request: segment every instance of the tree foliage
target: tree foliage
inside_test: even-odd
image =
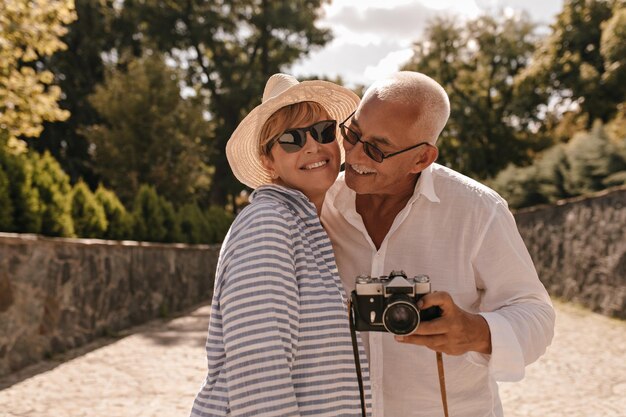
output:
[[[585,127],[590,128],[596,119],[607,122],[615,115],[617,106],[626,99],[626,8],[623,0],[566,0],[563,9],[551,26],[551,33],[541,44],[533,56],[532,63],[516,80],[518,94],[527,97],[526,107],[535,113],[556,112],[556,123],[560,122],[563,111],[574,111],[577,116],[584,118]]]
[[[53,85],[54,76],[51,72],[33,64],[41,57],[49,56],[66,46],[60,39],[66,32],[66,25],[75,19],[73,0],[36,0],[30,1],[18,0],[0,2],[0,129],[8,132],[8,144],[14,146],[19,136],[38,136],[42,129],[43,121],[65,120],[69,113],[59,108],[57,102],[62,94],[58,86]]]
[[[75,10],[77,19],[67,26],[67,32],[62,39],[67,47],[51,56],[42,58],[38,63],[49,69],[55,75],[55,83],[62,89],[63,94],[59,102],[60,107],[70,112],[70,117],[62,122],[47,122],[41,135],[35,139],[27,140],[29,147],[43,153],[46,149],[58,160],[74,183],[81,177],[93,188],[98,184],[97,177],[93,170],[93,163],[90,152],[90,144],[81,132],[81,127],[99,123],[100,119],[88,100],[88,96],[93,93],[96,85],[103,82],[106,64],[114,54],[119,37],[119,30],[116,26],[115,13],[120,4],[125,3],[114,0],[75,0]]]
[[[451,117],[438,143],[440,150],[440,161],[468,175],[483,178],[493,176],[510,162],[519,164],[528,158],[528,150],[540,146],[533,143],[528,133],[529,126],[534,122],[533,118],[524,113],[520,98],[514,94],[513,80],[526,66],[533,50],[536,39],[533,33],[534,26],[525,15],[492,17],[484,15],[461,26],[454,18],[441,18],[433,20],[425,31],[424,38],[415,44],[413,57],[404,69],[422,72],[436,79],[449,94],[451,106]]]
[[[131,61],[125,71],[113,70],[107,75],[105,83],[97,87],[90,101],[104,122],[91,126],[84,131],[85,136],[95,145],[94,156],[95,168],[104,182],[116,192],[123,202],[130,203],[142,184],[153,184],[158,193],[171,201],[182,202],[207,194],[210,183],[210,170],[206,163],[209,153],[208,138],[212,131],[211,126],[203,117],[203,110],[199,100],[181,98],[178,72],[166,66],[161,55],[154,55]]]
[[[91,178],[91,186],[97,184],[97,175],[93,175],[89,142],[77,127],[99,124],[97,114],[85,100],[90,93],[91,86],[103,80],[104,60],[122,70],[134,59],[153,53],[162,53],[175,62],[184,73],[184,83],[203,103],[216,129],[212,132],[216,151],[210,155],[210,165],[216,168],[214,176],[220,180],[211,182],[213,202],[223,205],[229,194],[237,194],[242,187],[231,174],[224,153],[225,143],[243,116],[259,102],[265,82],[268,77],[331,39],[330,30],[318,28],[316,24],[322,5],[329,0],[297,0],[286,2],[274,2],[267,0],[241,0],[226,2],[218,2],[191,0],[184,2],[91,0],[77,0],[78,21],[71,26],[68,36],[68,51],[54,58],[54,68],[62,86],[68,93],[63,105],[76,115],[66,123],[57,123],[48,125],[41,141],[35,144],[52,150],[67,168],[74,180],[80,177]]]
[[[609,186],[626,184],[626,157],[621,150],[621,146],[616,145],[608,136],[603,125],[598,121],[590,131],[581,132],[566,144],[558,144],[541,153],[532,165],[524,167],[510,165],[496,176],[490,185],[508,201],[511,207],[518,208],[544,203],[553,203],[561,199],[590,193],[604,189]],[[622,143],[626,147],[626,137]]]

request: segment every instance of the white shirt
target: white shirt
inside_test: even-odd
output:
[[[449,292],[457,305],[467,311],[480,314],[487,320],[491,333],[492,353],[488,355],[472,352],[457,356],[443,355],[449,411],[453,417],[503,416],[496,381],[515,381],[523,378],[525,366],[538,359],[552,340],[555,316],[548,294],[539,280],[533,264],[506,203],[499,195],[484,185],[440,165],[434,163],[421,173],[412,197],[396,218],[378,251],[373,243],[355,207],[355,192],[347,187],[342,174],[327,194],[322,213],[322,221],[332,241],[340,276],[347,292],[353,291],[355,277],[362,274],[374,276],[387,275],[393,270],[403,270],[410,276],[425,274],[430,275],[432,290]],[[362,334],[370,362],[374,417],[443,416],[435,352],[424,347],[396,342],[390,333],[371,332]]]

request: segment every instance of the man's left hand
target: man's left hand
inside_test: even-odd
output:
[[[427,322],[421,322],[417,330],[409,336],[395,336],[396,341],[424,346],[432,350],[452,355],[460,355],[470,351],[474,351],[487,354],[491,354],[491,337],[489,327],[486,321],[481,315],[468,313],[455,304],[450,294],[446,292],[434,292],[424,296],[420,301],[419,309],[424,309],[434,306],[439,306],[442,311],[441,317]]]

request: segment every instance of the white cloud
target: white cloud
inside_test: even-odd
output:
[[[418,3],[414,2],[409,4],[400,5],[394,8],[380,7],[362,8],[364,7],[347,6],[337,11],[334,15],[327,18],[328,26],[332,28],[338,36],[357,36],[372,35],[378,38],[384,37],[392,37],[397,41],[407,43],[419,37],[425,28],[428,21],[441,13]]]
[[[325,75],[331,77],[342,76],[346,85],[351,86],[358,84],[369,84],[368,79],[364,76],[366,68],[376,66],[389,55],[390,51],[396,51],[404,48],[400,43],[379,40],[378,43],[372,43],[364,45],[346,43],[336,44],[334,40],[329,46],[312,54],[307,58],[298,62],[287,71],[297,77],[305,75]]]
[[[364,76],[367,85],[374,81],[385,77],[399,70],[401,66],[407,62],[413,55],[413,51],[412,48],[407,48],[391,52],[387,55],[374,66],[369,66],[365,69]]]
[[[409,52],[413,42],[420,38],[429,20],[443,14],[452,14],[461,19],[473,18],[483,13],[491,13],[507,9],[527,11],[534,20],[544,24],[553,21],[555,14],[561,10],[563,0],[384,0],[333,0],[331,4],[324,7],[325,15],[319,22],[320,26],[331,28],[335,36],[334,40],[320,50],[312,52],[308,57],[298,62],[288,70],[295,75],[320,75],[332,77],[342,76],[347,85],[363,84],[368,85],[375,79],[397,70],[410,56]]]

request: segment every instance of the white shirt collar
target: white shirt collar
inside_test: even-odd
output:
[[[345,185],[345,172],[341,172],[337,180],[337,184],[328,191],[333,194],[330,199],[334,204],[335,208],[344,214],[352,212],[356,212],[355,203],[356,192]],[[430,201],[434,203],[441,203],[435,189],[433,178],[433,163],[421,172],[420,177],[416,184],[414,192],[406,205],[411,205],[422,195]]]

